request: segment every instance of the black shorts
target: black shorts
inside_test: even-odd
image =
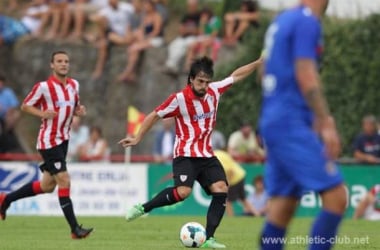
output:
[[[68,141],[64,141],[63,143],[59,145],[49,149],[43,150],[39,150],[39,152],[43,158],[44,162],[40,167],[40,168],[42,172],[46,171],[53,175],[58,174],[56,173],[67,171],[66,162],[66,158],[68,147]]]
[[[209,188],[214,182],[223,181],[227,184],[226,176],[223,168],[219,160],[215,157],[208,158],[188,157],[183,157],[179,156],[173,160],[173,174],[174,182],[175,186],[182,186],[193,187],[194,182],[196,179],[208,195],[212,194]]]
[[[246,199],[245,186],[245,181],[244,177],[241,181],[234,185],[230,185],[228,191],[227,200],[231,202],[237,201],[238,200],[242,200],[242,201]]]

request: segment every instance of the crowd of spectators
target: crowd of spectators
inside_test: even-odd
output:
[[[167,57],[161,71],[166,74],[175,75],[187,70],[192,60],[197,57],[207,55],[216,60],[221,46],[235,46],[251,28],[258,27],[260,14],[257,1],[249,0],[242,0],[238,11],[224,13],[224,17],[219,17],[209,8],[196,0],[186,0],[186,9],[177,26],[177,36],[170,41],[165,40],[165,29],[170,18],[166,0],[36,0],[26,1],[9,0],[7,5],[0,13],[0,45],[10,45],[21,39],[63,40],[75,43],[88,43],[97,49],[97,57],[92,75],[93,80],[102,76],[111,46],[120,46],[126,49],[127,64],[118,77],[119,82],[135,82],[138,77],[138,62],[142,51],[152,47],[159,48],[167,42]],[[212,136],[213,148],[227,151],[238,162],[264,162],[266,153],[258,133],[252,128],[252,124],[243,121],[241,126],[227,138],[219,131],[215,131]],[[7,152],[21,149],[15,131],[20,114],[18,110],[18,100],[12,89],[6,86],[5,78],[0,75],[0,152]],[[380,137],[376,116],[368,115],[362,119],[362,130],[354,140],[352,154],[357,163],[380,164]],[[101,128],[92,128],[90,133],[88,127],[80,125],[81,120],[74,120],[72,129],[73,137],[69,151],[69,159],[74,160],[91,159],[86,152],[94,151],[95,145],[106,155],[109,150],[106,143],[94,143],[95,138],[101,138]],[[155,162],[168,162],[171,156],[168,152],[173,149],[173,145],[165,145],[175,140],[171,122],[164,121],[162,128],[157,134],[152,156]],[[81,147],[86,143],[93,146],[91,150]],[[18,11],[18,15],[6,16],[10,12]],[[96,159],[105,159],[96,155]]]

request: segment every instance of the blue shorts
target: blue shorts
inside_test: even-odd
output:
[[[265,186],[269,196],[283,196],[300,198],[304,192],[311,191],[322,192],[343,183],[343,179],[339,169],[335,162],[329,161],[325,155],[323,144],[315,133],[309,128],[305,127],[292,131],[284,131],[282,134],[276,131],[268,138],[264,138],[267,148],[267,161],[265,169]]]

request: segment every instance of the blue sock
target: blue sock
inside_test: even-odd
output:
[[[263,229],[260,241],[261,250],[279,250],[283,249],[283,243],[286,230],[286,228],[281,228],[267,221],[266,222]]]
[[[309,245],[309,250],[327,250],[331,249],[333,241],[335,241],[334,237],[336,236],[337,230],[342,218],[342,215],[335,214],[326,210],[322,210],[319,214],[314,223],[312,228],[310,237],[313,243]]]

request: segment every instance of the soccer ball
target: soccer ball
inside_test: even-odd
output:
[[[200,224],[196,222],[189,222],[182,226],[181,230],[180,231],[180,239],[183,245],[187,247],[189,247],[196,248],[201,246],[206,240],[206,232],[204,227]]]

